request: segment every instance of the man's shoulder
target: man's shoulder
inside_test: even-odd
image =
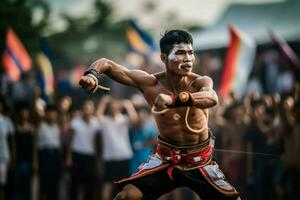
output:
[[[200,75],[195,73],[191,73],[190,76],[191,78],[204,79],[210,79],[212,78],[206,75]]]
[[[135,83],[139,86],[149,85],[154,84],[156,80],[153,74],[150,74],[145,71],[138,69],[133,69],[135,70],[131,70],[132,74],[132,78],[134,78]]]
[[[163,79],[163,77],[165,73],[163,72],[157,72],[159,73],[149,74],[146,76],[142,77],[142,79],[143,85],[148,86],[153,86],[157,85],[158,81],[162,79]]]
[[[190,75],[190,78],[197,82],[208,82],[206,81],[212,82],[212,78],[206,75],[201,75],[193,73]]]
[[[190,85],[196,88],[200,89],[204,87],[212,87],[213,83],[212,79],[209,76],[196,74],[194,73],[193,72],[190,76],[191,85],[190,83]]]
[[[161,78],[166,76],[166,75],[165,71],[160,71],[162,72],[157,72],[152,75],[156,78]]]

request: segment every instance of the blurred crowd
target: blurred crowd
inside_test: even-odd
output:
[[[142,97],[134,94],[130,100],[118,99],[104,95],[98,101],[87,99],[82,102],[80,106],[72,107],[72,97],[63,95],[56,103],[46,103],[38,97],[32,106],[26,101],[15,101],[13,108],[8,108],[4,98],[1,99],[0,108],[0,155],[1,199],[79,199],[111,199],[116,192],[111,181],[126,177],[133,173],[142,162],[146,161],[148,155],[153,151],[158,133],[151,114]],[[234,94],[220,100],[220,105],[211,109],[209,126],[216,136],[215,156],[227,177],[247,199],[293,199],[299,195],[300,165],[300,134],[300,110],[299,103],[300,85],[296,83],[293,91],[290,95],[282,96],[277,93],[261,95],[251,91],[241,100]],[[187,191],[178,190],[164,199],[183,199],[183,195],[192,195]]]
[[[299,67],[290,62],[284,55],[274,48],[268,47],[261,47],[258,51],[247,85],[246,93],[232,93],[226,97],[219,97],[220,101],[218,106],[214,107],[211,111],[210,120],[210,127],[217,136],[215,153],[215,157],[219,160],[222,169],[231,181],[238,188],[241,193],[241,197],[258,200],[267,199],[295,199],[299,196],[300,174],[300,129],[299,125],[300,119],[299,105],[300,91],[299,71],[295,68]],[[220,71],[222,67],[222,63],[220,52],[216,51],[204,52],[199,56],[199,66],[197,73],[207,75],[213,78],[214,84],[218,86],[220,83]]]
[[[11,200],[45,200],[50,199],[69,200],[84,199],[93,200],[99,199],[110,200],[117,192],[113,184],[114,180],[124,178],[135,172],[140,164],[145,161],[150,153],[154,150],[158,132],[152,115],[145,101],[138,93],[127,99],[122,99],[107,95],[97,96],[96,100],[94,95],[77,97],[62,95],[55,100],[45,101],[41,96],[40,88],[36,87],[29,75],[15,84],[14,88],[10,90],[10,98],[4,95],[0,99],[0,200],[6,199]],[[234,93],[219,99],[219,105],[212,108],[210,112],[209,126],[216,137],[216,142],[214,156],[218,161],[227,178],[240,191],[242,198],[259,200],[268,199],[296,199],[300,195],[298,188],[300,184],[300,111],[299,106],[300,84],[290,69],[280,67],[275,51],[265,51],[258,59],[256,65],[263,65],[267,73],[258,72],[255,67],[251,75],[247,93],[242,97]],[[209,75],[218,83],[217,71],[220,64],[217,58],[208,54],[201,54],[199,73]],[[176,200],[185,199],[200,199],[185,187],[159,198]],[[6,87],[2,84],[1,94],[6,94]],[[258,82],[263,79],[263,83]]]
[[[115,99],[110,96],[102,96],[98,102],[88,99],[84,100],[80,106],[73,107],[71,96],[64,96],[56,103],[46,103],[41,99],[37,99],[32,106],[26,101],[15,101],[13,108],[8,109],[6,100],[1,98],[0,109],[0,155],[1,199],[29,199],[52,199],[111,199],[115,192],[112,181],[118,179],[128,177],[142,162],[146,161],[148,155],[152,152],[157,136],[157,131],[148,109],[140,96],[136,95],[130,100]]]
[[[215,157],[220,161],[223,171],[242,194],[241,196],[248,197],[247,199],[296,199],[299,194],[298,190],[300,174],[300,160],[299,156],[300,150],[300,137],[299,133],[300,117],[299,101],[300,85],[296,84],[292,95],[283,97],[277,93],[273,94],[258,95],[258,93],[249,92],[242,101],[238,101],[234,94],[222,99],[219,106],[213,109],[210,120],[210,127],[216,135],[217,139],[216,142]]]

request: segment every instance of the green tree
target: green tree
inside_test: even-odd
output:
[[[33,0],[2,0],[0,8],[0,40],[1,54],[5,45],[5,41],[6,31],[8,27],[12,27],[20,38],[29,51],[29,52],[33,52],[36,48],[38,44],[38,40],[41,32],[47,24],[47,20],[50,12],[49,7],[45,2]],[[43,17],[38,24],[33,24],[33,10],[38,7],[43,10]]]
[[[125,39],[125,33],[128,21],[126,20],[118,22],[114,22],[111,20],[113,13],[113,9],[108,1],[98,0],[94,0],[94,9],[91,14],[83,17],[74,17],[67,14],[62,14],[63,18],[67,23],[67,29],[63,32],[58,33],[51,35],[48,39],[51,49],[56,57],[54,60],[54,64],[56,68],[71,68],[79,64],[87,64],[99,57],[109,57],[109,58],[121,60],[126,50],[126,44],[124,44]]]

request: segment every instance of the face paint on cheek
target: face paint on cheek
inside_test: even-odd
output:
[[[176,62],[178,60],[176,54],[176,52],[179,48],[175,46],[172,50],[168,56],[168,59]]]
[[[179,64],[178,67],[179,70],[182,70],[182,64]]]

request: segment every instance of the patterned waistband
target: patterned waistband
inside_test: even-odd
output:
[[[160,138],[159,139],[157,148],[155,153],[160,159],[169,164],[168,170],[168,174],[171,178],[172,176],[171,174],[174,167],[178,168],[182,170],[189,170],[204,166],[210,162],[212,158],[212,156],[214,145],[214,137],[210,132],[209,138],[202,142],[196,145],[178,146],[170,144]]]

